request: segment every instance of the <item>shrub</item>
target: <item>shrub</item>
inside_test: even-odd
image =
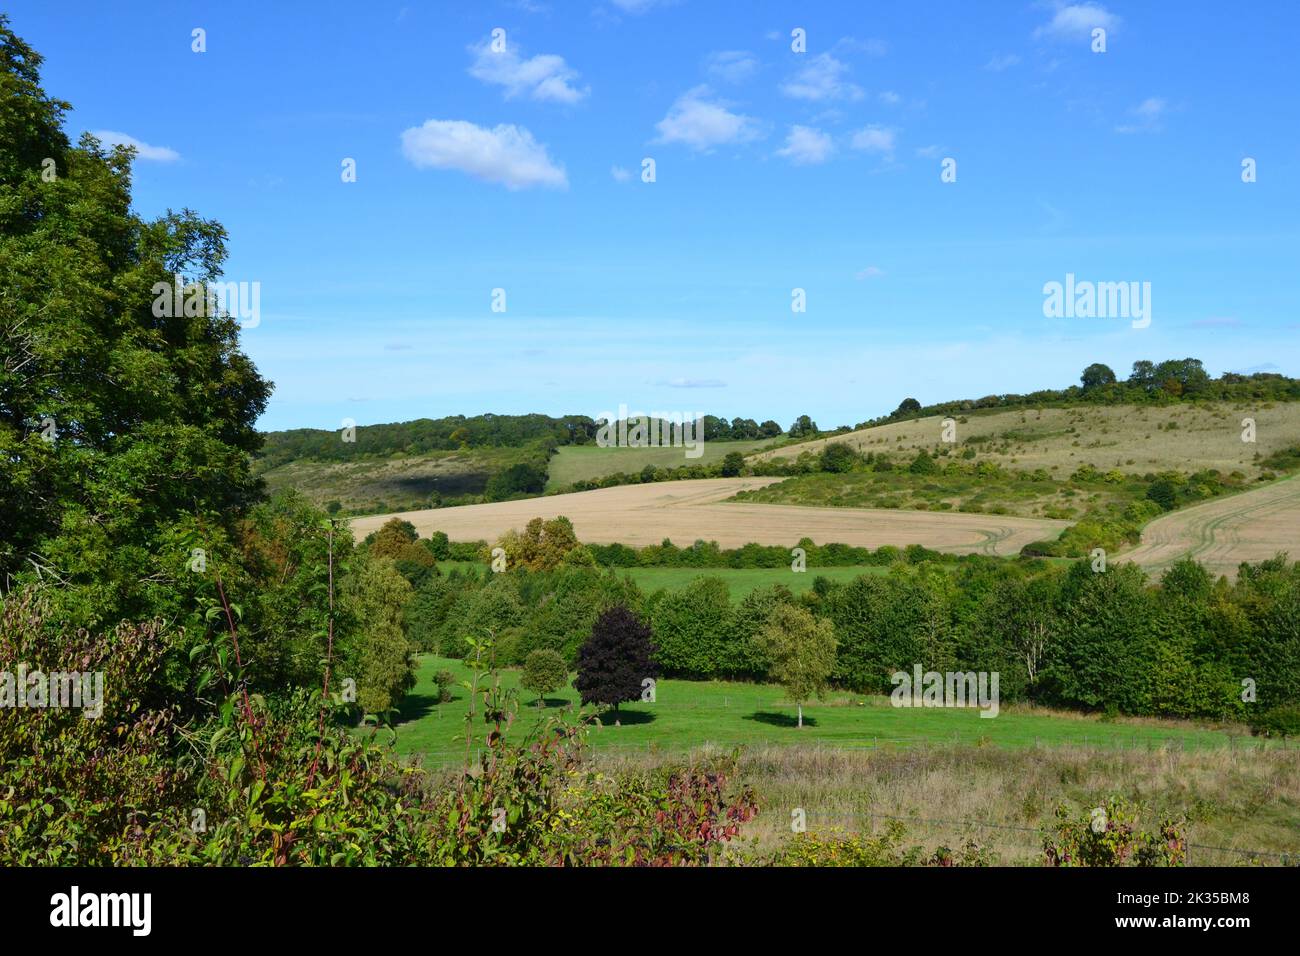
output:
[[[1044,839],[1044,860],[1047,865],[1062,867],[1101,867],[1132,866],[1147,867],[1184,866],[1186,861],[1185,822],[1164,818],[1155,830],[1144,832],[1137,827],[1137,811],[1119,798],[1111,797],[1084,818],[1073,818],[1065,806],[1057,807],[1055,832]]]
[[[538,708],[542,707],[544,695],[558,689],[563,686],[568,676],[568,668],[560,654],[553,650],[544,648],[531,651],[527,656],[520,684],[524,689],[536,692]]]
[[[1282,704],[1264,711],[1252,720],[1250,724],[1253,733],[1258,736],[1281,738],[1300,736],[1300,704]]]
[[[438,703],[449,703],[452,699],[452,686],[455,682],[455,678],[452,672],[448,670],[443,669],[436,672],[434,676],[434,680],[437,691],[437,697]]]
[[[849,446],[842,443],[831,443],[826,446],[821,454],[820,463],[822,471],[833,473],[845,473],[851,471],[860,459],[859,455]]]

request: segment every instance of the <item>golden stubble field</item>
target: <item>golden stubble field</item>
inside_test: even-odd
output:
[[[1300,559],[1300,477],[1294,477],[1243,493],[1164,515],[1143,528],[1141,545],[1119,556],[1119,560],[1136,562],[1151,573],[1159,573],[1181,558],[1190,557],[1205,565],[1212,573],[1235,577],[1238,564],[1269,559],[1279,552],[1288,552],[1291,559]]]
[[[1080,406],[1067,408],[1021,409],[956,417],[956,449],[974,448],[979,456],[1018,470],[1047,469],[1055,478],[1066,478],[1083,463],[1133,474],[1174,470],[1188,473],[1213,467],[1226,475],[1236,470],[1251,478],[1261,473],[1256,460],[1300,441],[1300,403],[1217,403],[1205,405],[1141,406]],[[804,451],[819,453],[828,442],[845,443],[864,452],[893,452],[898,457],[912,457],[922,448],[932,451],[941,446],[942,417],[928,417],[919,420],[895,423],[778,449],[754,457],[758,460],[795,458]],[[1255,419],[1256,442],[1242,442],[1242,419]]]
[[[423,538],[442,530],[453,540],[495,540],[508,529],[520,529],[533,517],[549,519],[563,514],[571,520],[579,540],[595,543],[656,544],[666,538],[683,547],[697,540],[715,541],[723,548],[739,547],[751,542],[792,547],[806,536],[819,544],[835,542],[862,547],[915,544],[952,553],[1016,554],[1027,542],[1057,537],[1069,522],[1025,517],[892,510],[752,504],[724,501],[740,490],[759,488],[781,479],[769,478],[695,479],[633,485],[516,501],[397,513],[396,517],[410,521]],[[395,515],[376,515],[353,518],[350,525],[358,541]]]

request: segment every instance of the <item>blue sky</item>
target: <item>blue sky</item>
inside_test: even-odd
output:
[[[68,126],[142,143],[135,174],[136,207],[145,216],[188,205],[230,230],[227,279],[261,283],[261,323],[244,331],[243,346],[277,387],[261,427],[324,427],[486,411],[596,414],[616,407],[790,420],[808,412],[825,428],[886,413],[909,394],[923,402],[1066,385],[1094,360],[1124,373],[1136,358],[1201,357],[1211,370],[1300,372],[1300,72],[1292,49],[1300,14],[1297,4],[952,2],[874,4],[612,0],[449,3],[10,2],[11,26],[45,55],[45,88],[74,105]],[[1127,318],[1045,318],[1043,286],[1068,274],[1096,282],[1150,282],[1150,326],[1135,329]],[[806,290],[807,312],[791,312],[792,289]],[[1242,183],[1243,158],[1256,160],[1257,182]],[[343,159],[356,159],[357,182],[342,182]],[[191,51],[193,29],[205,30],[207,52]],[[943,160],[956,160],[956,182],[941,182]],[[491,311],[495,288],[506,290],[506,313]],[[656,182],[640,179],[645,157],[655,160]],[[1092,52],[1095,27],[1105,29],[1106,52]],[[792,51],[794,29],[805,30],[806,52]],[[489,47],[496,28],[506,31],[504,52]]]

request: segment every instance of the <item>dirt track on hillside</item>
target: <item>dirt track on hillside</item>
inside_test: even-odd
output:
[[[1235,577],[1239,562],[1256,562],[1273,557],[1278,551],[1289,551],[1291,559],[1300,559],[1300,477],[1287,480],[1162,516],[1147,525],[1142,534],[1142,542],[1137,548],[1118,556],[1119,560],[1136,562],[1152,574],[1158,574],[1183,557],[1193,557],[1213,573]]]
[[[864,547],[920,545],[945,552],[1014,555],[1028,542],[1056,538],[1069,522],[1022,517],[880,509],[832,508],[727,502],[737,491],[762,487],[780,478],[736,478],[691,480],[632,485],[516,501],[397,513],[399,517],[412,522],[423,538],[440,529],[454,541],[495,540],[509,528],[521,529],[532,517],[568,516],[580,540],[600,544],[619,542],[634,546],[656,544],[666,538],[683,547],[697,540],[715,541],[723,548],[733,548],[751,542],[792,547],[805,536],[820,544],[835,542]],[[358,541],[394,515],[353,518],[351,525]]]

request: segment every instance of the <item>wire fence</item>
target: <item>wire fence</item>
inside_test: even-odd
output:
[[[850,821],[854,826],[840,828],[845,830],[873,832],[876,821],[897,821],[909,826],[922,825],[949,835],[965,837],[973,830],[990,830],[1020,836],[1020,846],[1042,851],[1042,841],[1047,831],[1040,827],[993,823],[976,820],[958,820],[896,815],[869,810],[855,813],[805,811],[806,820],[818,820],[824,827]],[[1188,842],[1186,865],[1211,865],[1215,860],[1230,856],[1235,862],[1266,860],[1281,866],[1300,866],[1300,851],[1270,851],[1238,847],[1227,847]],[[1218,858],[1202,859],[1204,854],[1217,854]],[[1035,838],[1032,842],[1025,838],[1029,835]]]

